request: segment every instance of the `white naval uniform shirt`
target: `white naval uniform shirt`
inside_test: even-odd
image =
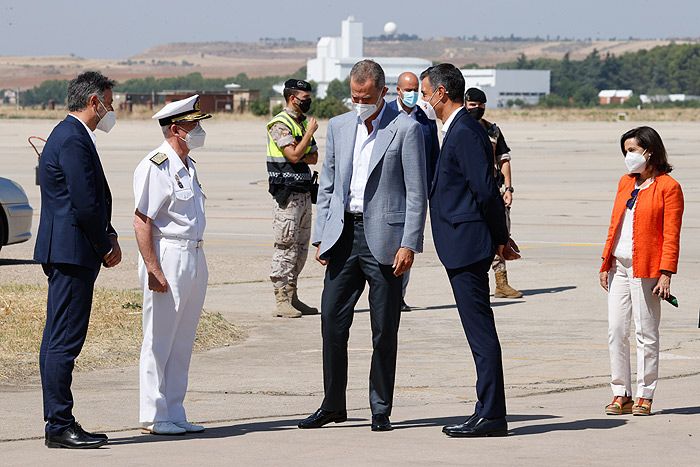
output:
[[[369,175],[369,166],[378,128],[384,112],[386,108],[386,103],[383,103],[382,109],[378,115],[372,122],[372,133],[368,132],[365,122],[358,119],[356,130],[355,143],[353,155],[353,168],[350,186],[350,191],[347,202],[346,211],[354,213],[363,213],[364,194],[366,185]]]
[[[205,213],[205,196],[199,183],[193,161],[188,157],[188,168],[184,165],[181,159],[166,140],[161,146],[147,155],[136,168],[134,175],[135,208],[153,221],[153,236],[196,240],[202,240],[206,224]],[[156,153],[165,153],[169,158],[159,165],[150,160]]]

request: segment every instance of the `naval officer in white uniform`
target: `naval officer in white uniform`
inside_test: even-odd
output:
[[[135,211],[134,228],[140,253],[139,274],[143,289],[143,341],[140,358],[140,421],[145,433],[172,435],[203,431],[204,427],[191,424],[187,420],[183,403],[187,390],[189,366],[195,335],[206,293],[208,272],[204,251],[202,247],[205,224],[205,197],[198,179],[194,162],[189,156],[191,151],[203,146],[206,134],[199,122],[212,116],[200,112],[199,97],[195,95],[189,98],[169,103],[151,118],[159,120],[165,139],[162,145],[147,155],[138,165],[134,174]]]

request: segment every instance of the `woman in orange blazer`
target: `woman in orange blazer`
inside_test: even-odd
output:
[[[623,134],[620,143],[628,173],[620,179],[602,259],[600,274],[600,284],[608,293],[609,343],[611,366],[611,386],[614,398],[605,408],[607,415],[649,415],[658,377],[660,300],[670,297],[671,277],[677,270],[681,224],[684,203],[682,190],[678,182],[669,175],[673,167],[668,163],[665,148],[659,134],[651,127],[638,127]],[[636,403],[632,398],[629,339],[631,319],[635,320],[637,356]]]

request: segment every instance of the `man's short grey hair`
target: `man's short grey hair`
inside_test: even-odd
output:
[[[351,80],[359,84],[361,84],[371,80],[374,84],[375,89],[380,90],[385,87],[385,75],[381,66],[377,62],[367,59],[356,63],[351,70],[350,75]]]
[[[104,94],[107,89],[112,89],[116,84],[116,82],[95,71],[89,71],[78,75],[75,79],[71,80],[68,86],[67,99],[67,106],[69,111],[80,111],[87,107],[91,95],[95,95],[104,103]]]

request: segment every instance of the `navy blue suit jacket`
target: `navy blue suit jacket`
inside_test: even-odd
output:
[[[449,269],[463,268],[494,255],[496,245],[506,244],[509,237],[502,198],[497,188],[493,174],[492,146],[486,132],[478,122],[462,108],[455,116],[443,141],[429,195],[432,232],[438,255],[444,266]]]
[[[110,233],[116,234],[111,224],[112,201],[110,192],[98,154],[85,127],[74,116],[67,116],[52,131],[43,149],[39,164],[39,177],[41,192],[41,213],[34,254],[34,259],[42,264],[57,263],[71,264],[95,269],[99,267],[105,255],[111,250]]]
[[[426,162],[427,188],[430,189],[430,184],[433,179],[434,173],[434,168],[438,158],[440,150],[438,135],[437,125],[435,121],[428,118],[421,108],[416,106],[413,111],[416,112],[416,120],[420,125],[423,136],[425,148]],[[400,111],[398,100],[394,100],[386,104],[397,111]]]

